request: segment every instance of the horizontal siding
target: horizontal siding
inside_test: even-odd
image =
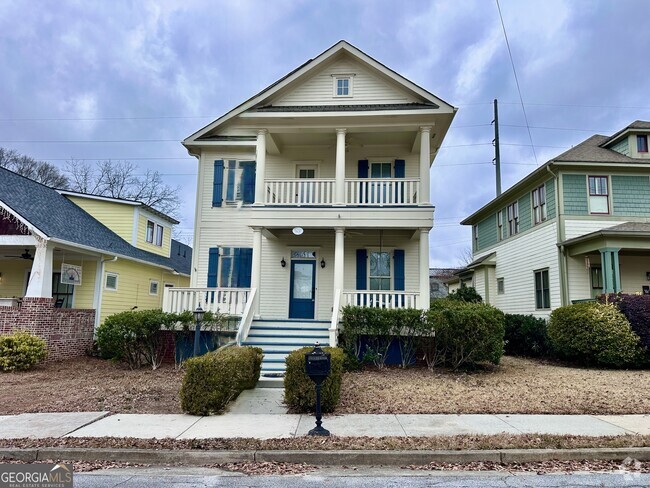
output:
[[[299,84],[278,99],[272,101],[273,105],[280,106],[303,105],[351,104],[368,103],[403,103],[419,101],[413,97],[359,63],[346,56],[321,68],[313,75],[304,82]],[[354,74],[353,89],[353,97],[334,97],[332,74]]]
[[[33,261],[20,258],[2,259],[2,279],[0,283],[0,297],[4,298],[23,297],[26,290],[27,282],[27,272],[30,271]],[[15,254],[20,254],[24,251],[20,251]],[[15,253],[7,253],[12,255]]]
[[[497,243],[497,218],[496,214],[493,214],[488,217],[477,224],[478,238],[478,247],[477,251],[484,249]]]
[[[647,176],[629,176],[611,175],[612,197],[612,204],[613,202],[612,214],[619,216],[650,216],[650,178]]]
[[[549,220],[556,217],[556,202],[555,181],[554,179],[550,179],[545,182],[546,205],[547,209],[547,217]]]
[[[532,204],[531,199],[531,194],[527,193],[518,200],[519,220],[519,232],[523,232],[531,228],[532,226],[531,208]]]
[[[623,293],[643,293],[643,286],[650,285],[646,277],[646,272],[650,270],[650,256],[619,256],[619,261],[621,277],[621,284]]]
[[[625,222],[624,221],[603,219],[586,220],[572,219],[566,219],[564,225],[565,235],[565,239],[570,239],[594,232],[609,227],[615,226]]]
[[[562,176],[563,186],[564,215],[588,215],[587,186],[586,179],[586,175],[565,174]]]
[[[167,225],[160,221],[144,215],[140,211],[138,219],[138,227],[136,247],[153,253],[167,257],[170,257],[171,241],[171,233],[172,231],[171,226]],[[162,246],[155,245],[146,241],[146,226],[148,220],[152,220],[157,224],[163,225],[164,230],[163,233],[163,239]],[[155,238],[155,230],[154,232],[154,240]]]
[[[135,206],[126,204],[69,196],[69,199],[129,243],[132,241],[134,210]]]
[[[576,257],[567,256],[567,272],[569,287],[568,293],[569,301],[587,299],[591,298],[591,289],[589,273],[585,265],[585,261],[584,256],[574,256]],[[592,265],[599,264],[599,257],[595,260],[592,256],[590,259]]]

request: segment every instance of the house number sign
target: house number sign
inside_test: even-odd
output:
[[[299,251],[292,251],[290,256],[294,259],[302,259],[306,258],[311,259],[315,259],[315,251],[297,250]]]

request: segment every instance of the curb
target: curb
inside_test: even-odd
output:
[[[394,466],[423,465],[433,462],[458,463],[483,462],[508,463],[540,462],[554,460],[622,460],[629,457],[641,461],[650,461],[650,447],[633,448],[540,449],[465,450],[457,451],[446,450],[398,451],[353,450],[327,450],[285,451],[280,450],[252,451],[216,451],[83,448],[60,448],[0,449],[0,459],[12,459],[30,462],[51,459],[87,461],[114,461],[144,464],[176,464],[197,465],[248,462],[277,462],[304,463],[316,465],[390,465]]]

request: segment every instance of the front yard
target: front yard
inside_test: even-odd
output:
[[[421,368],[374,370],[344,374],[338,413],[512,413],[585,414],[637,414],[650,412],[650,371],[604,370],[562,366],[557,363],[504,356],[500,365],[486,371],[459,373],[443,370],[433,373]],[[167,364],[155,371],[145,368],[133,372],[119,364],[94,358],[81,358],[65,362],[47,364],[26,372],[0,374],[0,415],[34,412],[94,411],[107,410],[116,413],[181,413],[178,396],[183,374]]]

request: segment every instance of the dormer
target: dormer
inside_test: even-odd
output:
[[[612,136],[600,146],[617,152],[628,157],[636,159],[650,159],[649,145],[650,135],[650,122],[642,121],[637,120]]]

